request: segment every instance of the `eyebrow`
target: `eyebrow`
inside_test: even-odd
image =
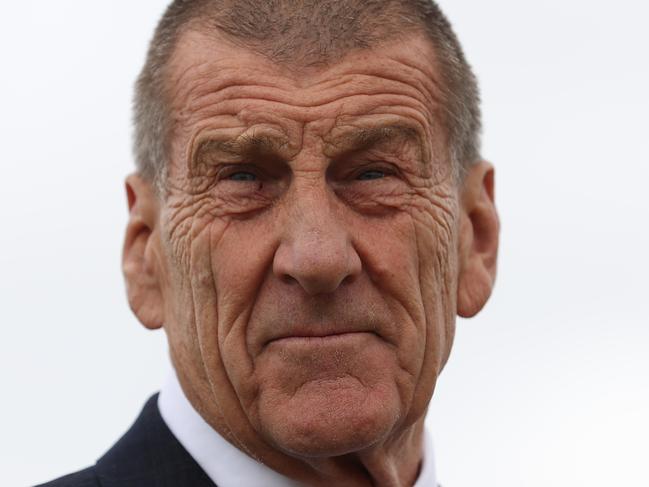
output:
[[[205,157],[215,153],[219,153],[234,156],[246,156],[266,154],[271,155],[279,155],[288,144],[288,141],[284,138],[262,134],[243,134],[233,138],[210,138],[199,142],[192,159],[198,162],[204,161]]]
[[[199,142],[191,159],[197,163],[207,162],[210,155],[218,153],[235,157],[247,157],[265,155],[281,157],[289,143],[287,138],[264,134],[251,134],[246,133],[232,138],[208,138]],[[407,125],[398,124],[381,126],[356,128],[331,139],[326,144],[334,148],[338,154],[358,152],[370,149],[381,144],[387,144],[402,140],[410,141],[416,144],[418,152],[418,158],[423,162],[426,151],[424,141],[418,130]]]
[[[414,128],[407,125],[388,125],[384,126],[369,127],[357,129],[341,135],[331,141],[341,150],[345,152],[357,152],[370,149],[380,144],[388,144],[403,140],[416,143],[418,151],[418,157],[422,160],[425,153],[425,146],[424,141],[419,132]]]

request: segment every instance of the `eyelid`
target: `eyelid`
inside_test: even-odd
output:
[[[249,164],[223,164],[217,171],[217,178],[219,181],[228,179],[231,176],[238,173],[249,173],[254,175],[258,178],[265,178],[265,173],[256,166]]]
[[[370,171],[379,171],[384,173],[388,176],[394,175],[398,175],[399,172],[397,167],[390,163],[383,161],[378,161],[374,162],[369,162],[361,165],[353,169],[351,173],[351,177],[355,179],[364,173]]]

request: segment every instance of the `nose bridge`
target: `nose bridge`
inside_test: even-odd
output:
[[[307,242],[311,240],[317,241],[327,233],[331,237],[342,230],[342,222],[337,220],[333,215],[336,210],[330,192],[326,186],[325,177],[310,176],[307,178],[295,178],[289,205],[289,226],[293,238],[299,238]]]
[[[346,280],[360,272],[360,259],[353,248],[350,235],[336,204],[335,196],[327,186],[325,174],[317,175],[311,174],[307,176],[296,175],[292,183],[289,197],[286,202],[286,221],[280,246],[275,257],[274,270],[277,275],[290,282],[299,284],[307,293],[312,295],[333,292]]]

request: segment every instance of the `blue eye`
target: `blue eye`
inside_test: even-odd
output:
[[[356,179],[364,181],[369,180],[374,180],[383,178],[386,176],[385,172],[377,170],[369,170],[360,174]]]
[[[236,172],[228,176],[227,179],[234,181],[243,182],[253,182],[257,180],[257,176],[249,172],[239,171],[241,172]]]

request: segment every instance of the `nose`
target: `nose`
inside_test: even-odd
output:
[[[306,293],[313,296],[323,294],[333,293],[344,283],[352,281],[361,271],[361,260],[352,243],[352,239],[344,224],[340,215],[336,213],[336,203],[333,195],[329,194],[326,188],[318,189],[312,187],[303,191],[294,193],[288,214],[287,222],[284,228],[281,242],[274,256],[273,273],[285,282],[300,285]]]

